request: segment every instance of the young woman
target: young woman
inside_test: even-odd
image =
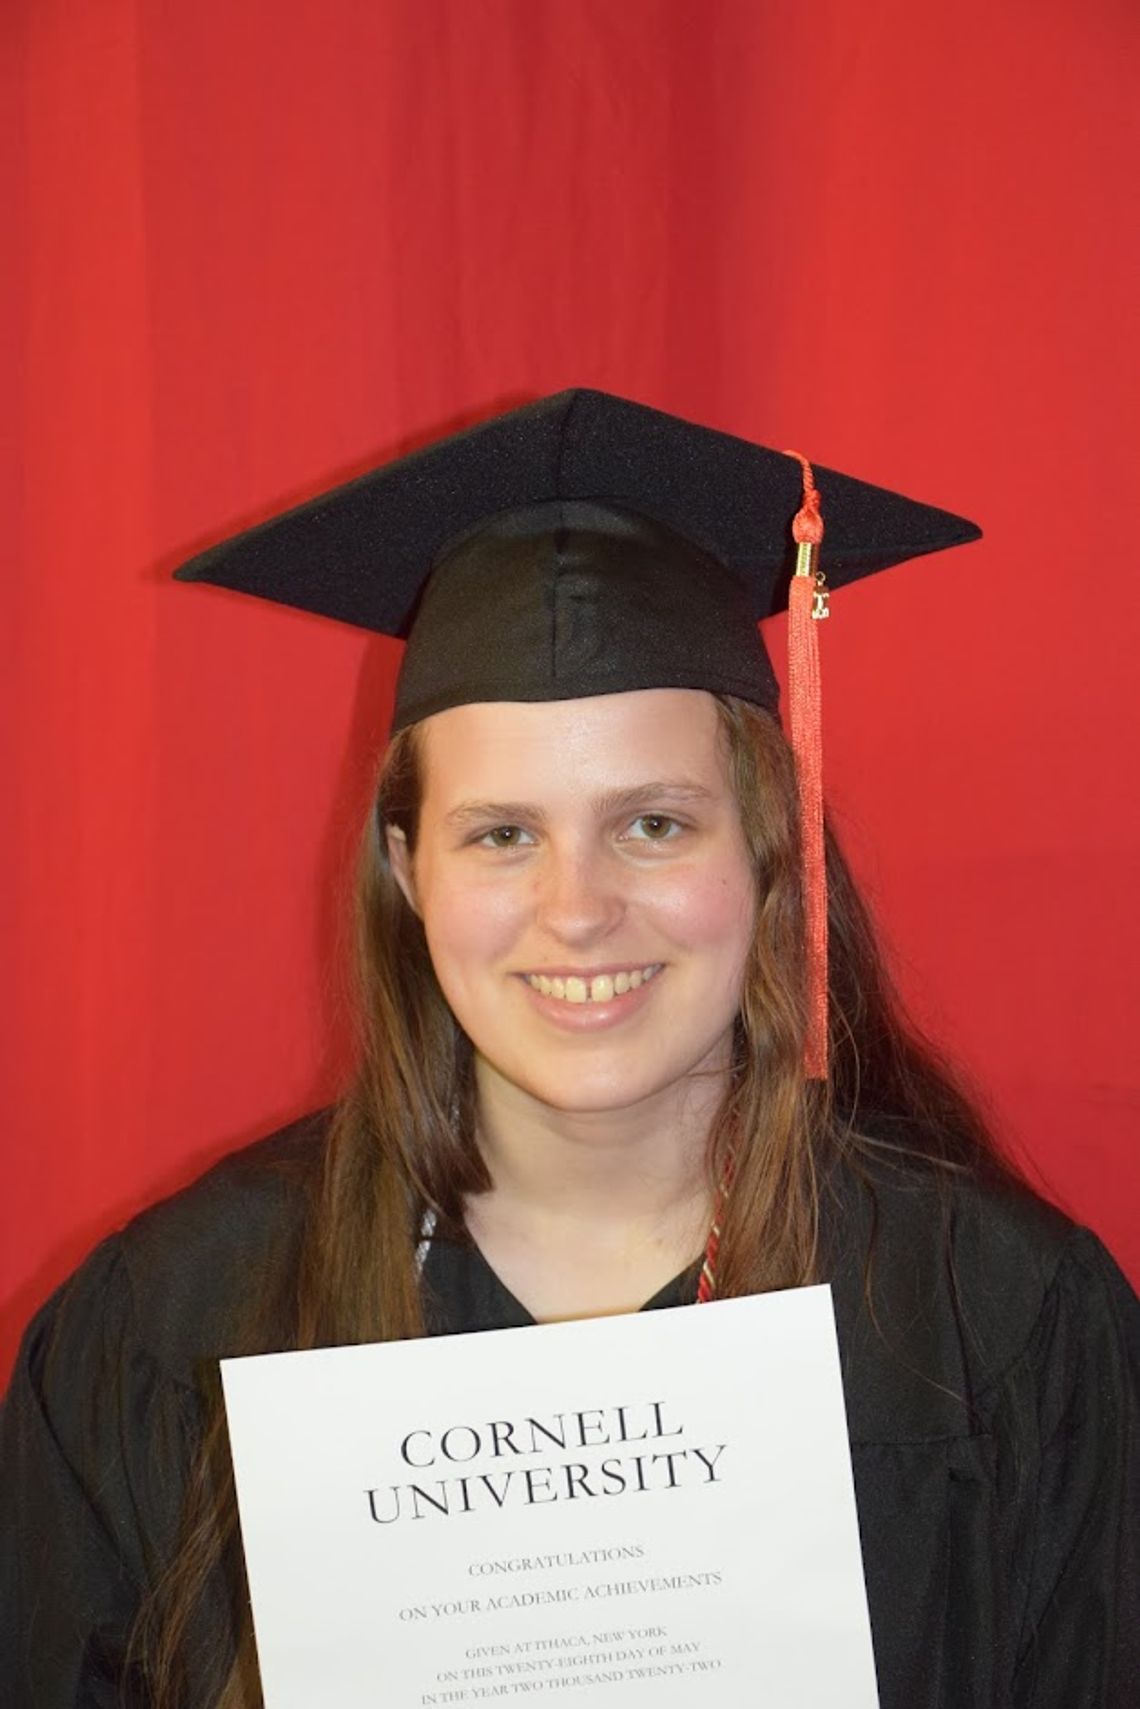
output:
[[[899,1017],[857,892],[828,838],[826,1038],[813,1038],[813,984],[821,970],[802,772],[777,719],[775,683],[754,620],[787,599],[788,527],[801,499],[799,463],[601,394],[571,393],[519,411],[379,472],[205,555],[187,573],[396,632],[415,614],[359,883],[360,1050],[356,1079],[337,1105],[234,1157],[103,1244],[30,1326],[5,1414],[3,1486],[9,1560],[3,1676],[14,1705],[256,1705],[258,1692],[216,1364],[231,1353],[522,1325],[828,1281],[834,1292],[881,1701],[886,1709],[950,1705],[1123,1709],[1137,1688],[1137,1306],[1102,1246],[1020,1186],[951,1079]],[[970,524],[837,476],[819,475],[833,581],[972,537]]]

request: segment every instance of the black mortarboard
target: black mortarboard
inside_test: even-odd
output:
[[[804,492],[800,463],[789,456],[599,391],[570,390],[502,415],[382,467],[207,550],[176,571],[177,578],[215,583],[393,635],[408,635],[392,727],[400,728],[449,706],[472,701],[562,699],[648,687],[695,687],[739,696],[775,710],[778,689],[755,621],[785,607],[796,554],[790,527]],[[980,530],[962,518],[825,469],[815,471],[827,532],[824,563],[831,588],[902,561],[977,538]]]

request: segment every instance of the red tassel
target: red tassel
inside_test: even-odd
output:
[[[806,1020],[804,1071],[807,1079],[828,1079],[828,912],[823,817],[821,695],[816,620],[827,616],[827,596],[822,575],[816,568],[816,556],[824,533],[818,493],[809,461],[797,452],[788,452],[800,462],[803,473],[803,501],[791,528],[799,551],[789,596],[789,674],[790,734],[796,764],[801,832],[801,863],[805,932]],[[730,1157],[714,1212],[697,1289],[697,1303],[706,1303],[715,1297],[721,1221],[733,1171]]]
[[[723,1213],[732,1181],[734,1159],[730,1153],[727,1161],[720,1189],[715,1203],[712,1225],[709,1233],[698,1283],[696,1303],[707,1303],[716,1296],[716,1273]]]
[[[707,1303],[715,1297],[715,1276],[720,1237],[719,1222],[715,1220],[710,1231],[698,1284],[697,1303]]]
[[[821,695],[816,620],[826,614],[826,596],[814,560],[824,533],[818,495],[809,461],[793,451],[803,469],[803,503],[794,520],[792,532],[799,549],[796,570],[790,586],[788,631],[790,736],[796,763],[800,812],[803,903],[804,907],[807,1021],[804,1068],[807,1078],[826,1080],[828,1071],[828,992],[827,893],[823,820]]]

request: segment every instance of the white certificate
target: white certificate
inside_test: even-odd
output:
[[[816,1288],[563,1324],[228,1360],[222,1370],[266,1709],[402,1709],[548,1698],[576,1709],[690,1709],[702,1700],[737,1709],[876,1709],[877,1696],[830,1289]]]

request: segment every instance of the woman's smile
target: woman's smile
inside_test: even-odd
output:
[[[648,983],[664,964],[657,962],[591,971],[561,968],[528,973],[524,976],[531,987],[543,995],[577,1004],[590,1003],[607,1003]]]
[[[651,983],[662,975],[664,964],[659,962],[626,967],[593,975],[563,974],[530,974],[522,976],[525,991],[536,1012],[552,1024],[573,1032],[591,1034],[623,1023],[642,1011],[649,1000]]]

